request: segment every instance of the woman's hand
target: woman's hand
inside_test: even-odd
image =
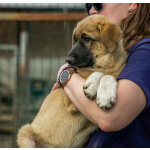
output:
[[[58,88],[60,88],[60,86],[57,81],[53,86],[51,91],[53,91]]]

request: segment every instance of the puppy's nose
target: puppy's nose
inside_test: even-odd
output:
[[[75,61],[74,57],[66,57],[66,62],[70,64],[71,65],[73,65]]]

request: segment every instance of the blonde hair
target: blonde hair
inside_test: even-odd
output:
[[[137,9],[129,14],[127,17],[122,20],[121,25],[121,29],[123,30],[124,36],[124,44],[125,48],[127,51],[130,50],[133,45],[142,39],[147,38],[145,37],[150,37],[150,3],[138,3],[137,5]]]

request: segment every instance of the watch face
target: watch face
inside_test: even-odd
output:
[[[64,82],[68,80],[69,75],[69,71],[68,70],[64,70],[66,71],[63,71],[60,78],[61,82]]]

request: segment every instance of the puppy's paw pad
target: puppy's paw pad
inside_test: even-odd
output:
[[[98,106],[103,109],[105,110],[106,109],[110,108],[114,105],[116,100],[116,96],[109,96],[105,97],[101,96],[99,97],[97,97],[96,101]]]
[[[83,88],[84,90],[88,89],[88,88],[90,85],[90,83],[86,84],[84,84]]]

